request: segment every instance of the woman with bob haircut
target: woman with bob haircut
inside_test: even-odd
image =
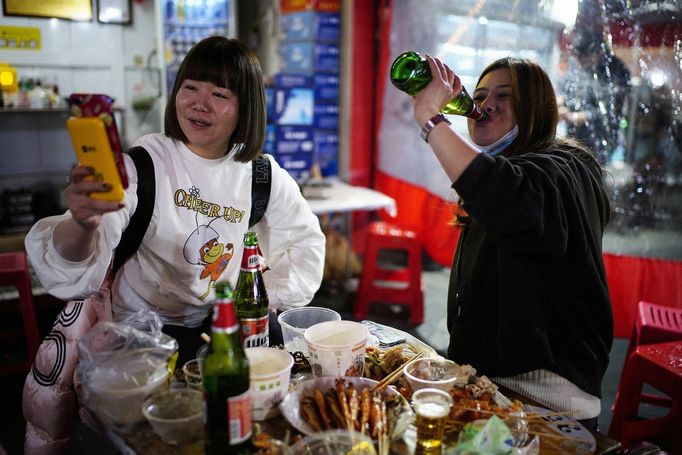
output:
[[[462,227],[450,275],[447,322],[450,338],[448,357],[459,363],[470,364],[496,382],[537,401],[554,411],[567,413],[594,429],[601,409],[601,382],[608,363],[613,337],[613,321],[602,254],[602,233],[609,219],[609,201],[602,182],[602,169],[596,158],[583,144],[555,137],[558,115],[555,92],[546,73],[537,63],[525,59],[501,58],[485,68],[478,80],[472,99],[489,115],[482,121],[467,120],[471,143],[446,125],[450,123],[438,111],[463,88],[459,77],[439,59],[426,56],[434,79],[414,99],[413,107],[417,125],[451,181],[464,212],[457,219]]]
[[[179,68],[165,112],[164,132],[142,136],[134,145],[145,148],[153,161],[155,178],[155,198],[152,217],[141,245],[115,275],[111,288],[113,320],[121,321],[143,310],[151,310],[159,316],[169,334],[182,337],[174,328],[190,328],[192,333],[185,338],[201,344],[200,332],[209,330],[213,286],[217,280],[228,280],[234,287],[239,273],[244,233],[253,229],[258,235],[260,247],[268,269],[263,275],[272,311],[285,307],[307,305],[321,284],[326,241],[316,218],[303,198],[296,182],[270,156],[271,176],[270,198],[262,219],[250,229],[248,223],[252,206],[252,161],[260,157],[265,137],[266,105],[261,67],[254,54],[240,41],[214,35],[202,40],[189,51]],[[31,262],[43,286],[53,295],[64,300],[82,298],[97,291],[105,277],[122,234],[138,206],[137,181],[148,177],[138,174],[131,158],[125,155],[125,164],[130,183],[122,203],[94,200],[89,194],[107,190],[106,184],[85,179],[93,170],[79,165],[72,169],[66,195],[68,210],[64,215],[45,218],[34,225],[26,239],[26,246]],[[196,350],[180,341],[181,357],[195,357]]]

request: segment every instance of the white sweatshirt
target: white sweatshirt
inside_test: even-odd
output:
[[[156,182],[156,199],[150,224],[140,247],[118,272],[112,286],[113,319],[119,321],[142,309],[155,310],[164,323],[197,326],[208,314],[213,293],[212,285],[216,279],[227,279],[234,287],[239,273],[243,246],[243,234],[247,231],[251,205],[251,186],[252,164],[233,161],[234,151],[219,159],[204,159],[194,154],[183,143],[159,134],[149,134],[136,142],[148,151],[154,163]],[[264,277],[271,308],[286,306],[303,306],[309,303],[322,280],[325,251],[325,239],[317,219],[290,175],[272,159],[272,184],[269,202],[263,219],[252,228],[258,235],[260,246],[269,268]],[[55,297],[66,300],[86,297],[100,288],[121,235],[137,206],[137,172],[131,158],[125,155],[125,163],[130,182],[121,210],[104,215],[98,230],[95,250],[89,258],[80,262],[67,261],[57,253],[53,243],[53,229],[62,220],[71,216],[70,212],[37,221],[24,240],[30,261],[43,286]]]

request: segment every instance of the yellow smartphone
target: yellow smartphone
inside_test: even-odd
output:
[[[67,121],[67,126],[79,164],[93,168],[95,173],[87,178],[91,180],[108,182],[112,188],[109,192],[93,192],[89,195],[94,199],[119,202],[123,200],[124,191],[113,152],[108,138],[104,123],[99,117],[70,117]]]

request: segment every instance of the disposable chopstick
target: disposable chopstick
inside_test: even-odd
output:
[[[375,391],[380,392],[385,388],[396,380],[397,380],[399,376],[403,374],[404,368],[424,355],[424,351],[418,353],[410,359],[402,364],[399,368],[396,369],[384,378],[370,390],[370,393]]]
[[[510,412],[503,408],[498,411],[492,410],[482,409],[460,406],[455,402],[452,407],[459,411],[483,413],[484,414],[490,414],[507,417],[514,417],[526,420],[541,420],[546,417],[559,416],[569,416],[569,412],[553,412],[542,414],[534,412],[525,413],[521,415],[515,415],[514,411]]]

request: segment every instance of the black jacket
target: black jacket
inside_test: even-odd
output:
[[[592,156],[582,152],[574,153],[564,150],[553,150],[542,153],[531,153],[509,158],[479,155],[453,185],[472,221],[461,233],[451,274],[448,301],[449,357],[458,362],[471,364],[480,372],[489,376],[511,376],[538,369],[548,369],[569,380],[590,394],[601,397],[601,381],[607,366],[613,337],[613,320],[601,250],[603,230],[609,218],[609,203],[602,184],[601,168]]]

